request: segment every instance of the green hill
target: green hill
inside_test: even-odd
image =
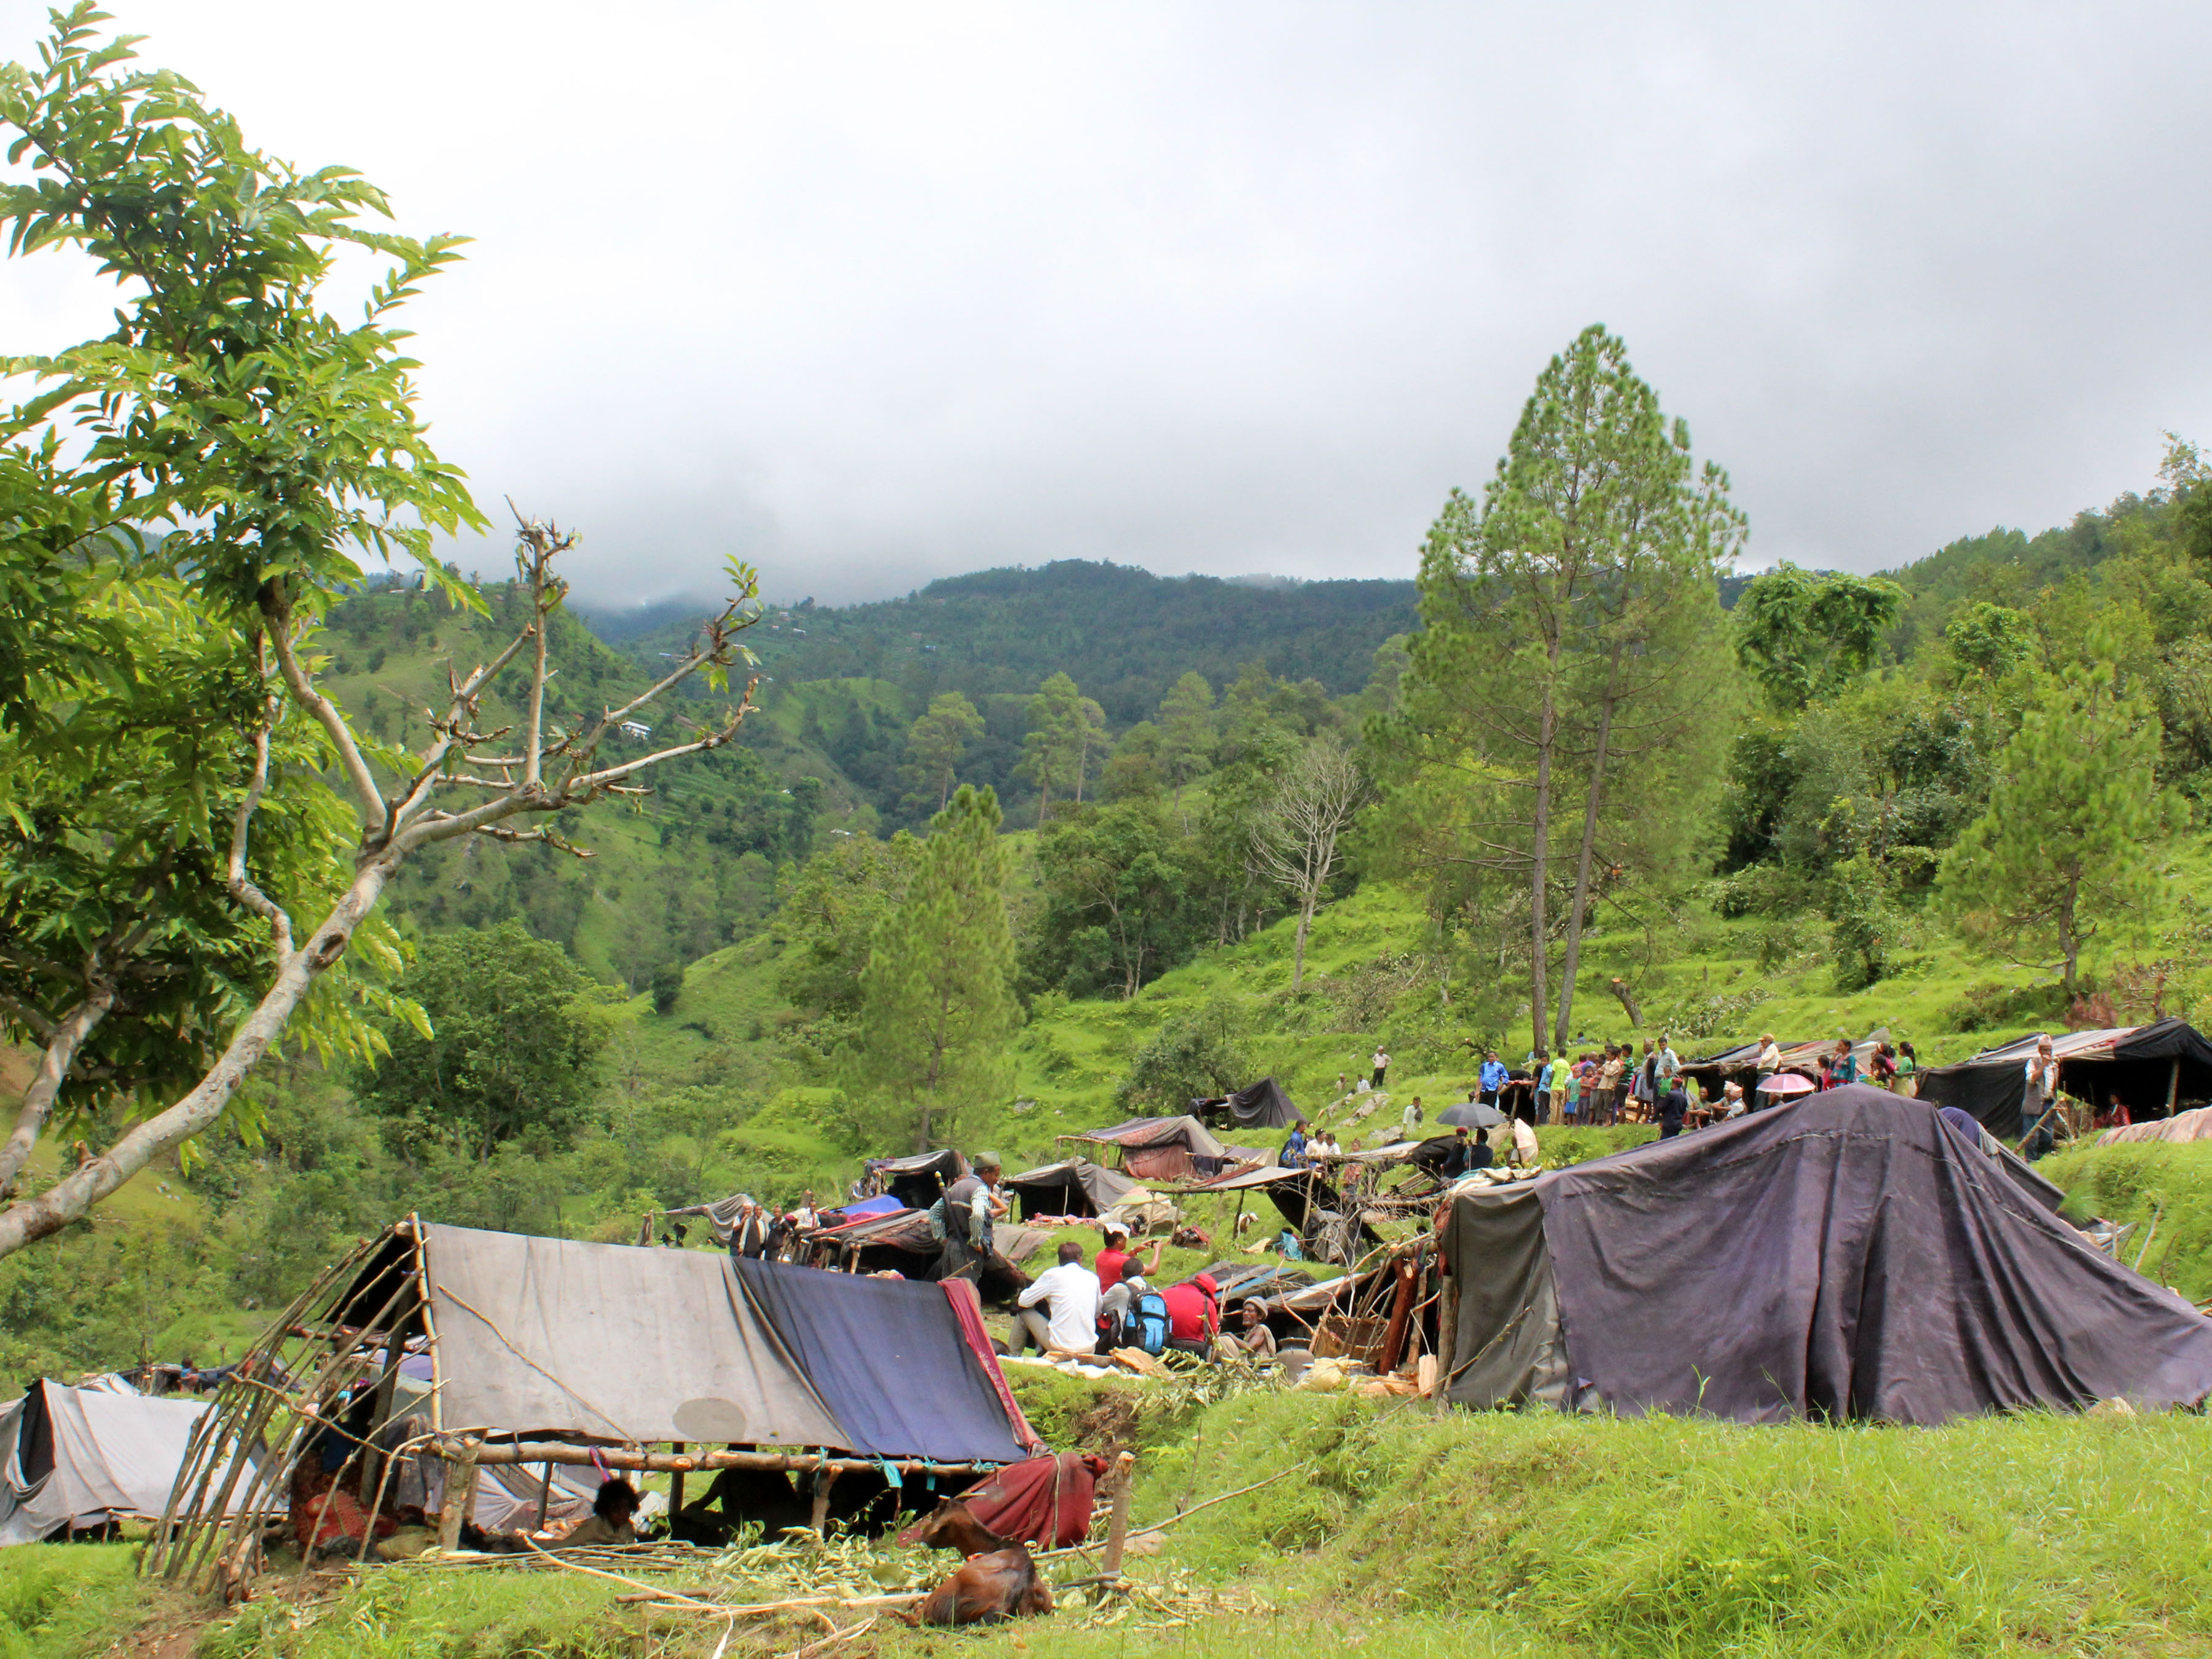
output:
[[[1064,560],[1037,568],[996,569],[937,580],[902,599],[837,608],[808,602],[776,611],[752,641],[778,686],[831,679],[895,684],[909,720],[939,691],[959,690],[981,708],[988,698],[1029,696],[1051,673],[1066,672],[1100,705],[1115,730],[1150,717],[1180,675],[1195,671],[1219,688],[1253,660],[1288,681],[1316,680],[1332,696],[1354,693],[1367,681],[1376,647],[1416,625],[1414,585],[1409,580],[1259,583],[1194,575],[1173,579],[1109,563]],[[665,605],[639,613],[592,611],[586,619],[605,638],[644,664],[684,646],[696,625],[696,615],[667,620]]]

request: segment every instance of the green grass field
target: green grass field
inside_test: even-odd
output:
[[[1746,1427],[1708,1422],[1429,1412],[1426,1406],[1258,1390],[1156,1420],[1144,1431],[1134,1517],[1142,1525],[1278,1474],[1285,1477],[1168,1529],[1158,1553],[1131,1558],[1139,1583],[1234,1593],[1249,1610],[1167,1629],[1137,1608],[1114,1624],[1080,1607],[1012,1628],[947,1634],[878,1626],[868,1647],[888,1654],[1007,1651],[1032,1659],[1160,1653],[1254,1656],[1312,1649],[1577,1656],[2197,1654],[2212,1651],[2212,1569],[2204,1554],[2212,1427],[2200,1416],[1993,1418],[1932,1430]],[[356,1587],[306,1608],[266,1601],[205,1630],[196,1651],[210,1659],[520,1659],[520,1656],[708,1655],[723,1636],[722,1620],[641,1613],[616,1601],[623,1587],[563,1575],[431,1574],[404,1569],[367,1573]],[[0,1555],[0,1636],[16,1653],[91,1654],[149,1613],[130,1586],[125,1548],[41,1546]],[[822,1632],[794,1623],[762,1634],[739,1631],[730,1652],[788,1653]],[[153,1607],[157,1623],[190,1610]]]

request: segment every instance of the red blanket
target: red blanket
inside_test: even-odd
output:
[[[1108,1471],[1105,1459],[1091,1455],[1065,1453],[1009,1465],[961,1497],[977,1522],[1006,1540],[1060,1548],[1080,1542],[1089,1533],[1097,1480]]]

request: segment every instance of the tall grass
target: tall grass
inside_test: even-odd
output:
[[[1291,1395],[1238,1397],[1206,1412],[1188,1442],[1154,1457],[1141,1496],[1152,1516],[1297,1463],[1302,1472],[1188,1522],[1177,1547],[1212,1571],[1276,1578],[1284,1595],[1342,1613],[1450,1614],[1607,1654],[1987,1654],[2025,1649],[2203,1651],[2212,1645],[2212,1565],[2204,1559],[2212,1426],[2196,1416],[2099,1419],[2029,1414],[1926,1430],[1747,1427],[1705,1421],[1448,1414]]]
[[[2137,1224],[2135,1233],[2122,1243],[2121,1259],[2156,1279],[2200,1302],[2212,1297],[2212,1143],[2147,1143],[2075,1148],[2045,1160],[2041,1171],[2069,1192],[2068,1212],[2081,1218],[2097,1214],[2116,1222]]]
[[[136,1578],[135,1545],[64,1544],[18,1547],[0,1551],[0,1659],[53,1659],[106,1646],[106,1638],[130,1624],[142,1599]]]

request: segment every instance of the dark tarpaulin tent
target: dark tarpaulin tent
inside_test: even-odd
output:
[[[1229,1150],[1192,1115],[1135,1119],[1081,1135],[1060,1137],[1117,1147],[1121,1154],[1121,1171],[1139,1181],[1187,1181],[1218,1173]]]
[[[67,1386],[44,1379],[33,1382],[24,1395],[0,1409],[0,1546],[33,1542],[63,1533],[94,1528],[123,1518],[160,1520],[196,1426],[210,1406],[204,1401]],[[234,1492],[228,1512],[239,1512],[238,1495]]]
[[[1864,1085],[1850,1085],[1703,1131],[1548,1173],[1530,1182],[1455,1193],[1441,1243],[1457,1289],[1455,1328],[1447,1342],[1448,1399],[1475,1407],[1536,1402],[1563,1409],[1705,1413],[1749,1422],[1827,1417],[1928,1425],[2001,1408],[2077,1407],[2116,1395],[2148,1407],[2199,1405],[2212,1389],[2212,1323],[2185,1301],[2103,1255],[2021,1188],[2008,1170],[1923,1104]]]
[[[1021,1217],[1060,1216],[1096,1218],[1119,1205],[1137,1185],[1130,1176],[1082,1158],[1072,1158],[1008,1177],[1003,1185],[1021,1201]]]
[[[875,1179],[878,1191],[896,1197],[909,1208],[925,1210],[935,1203],[945,1189],[969,1173],[968,1164],[957,1151],[949,1148],[902,1158],[866,1160],[866,1172]]]
[[[2115,1092],[2136,1118],[2162,1116],[2183,1104],[2202,1103],[2212,1098],[2212,1043],[2183,1019],[2169,1018],[2145,1026],[2052,1034],[2062,1092],[2102,1109]],[[2030,1036],[1977,1054],[1965,1062],[1922,1072],[1917,1079],[1917,1096],[1935,1106],[1959,1106],[2001,1139],[2015,1141],[2031,1127],[2023,1121],[2027,1062],[2037,1052],[2038,1037]]]
[[[1223,1115],[1240,1127],[1249,1128],[1288,1127],[1304,1117],[1272,1074],[1227,1097],[1193,1102],[1194,1110],[1203,1110],[1207,1115]]]

